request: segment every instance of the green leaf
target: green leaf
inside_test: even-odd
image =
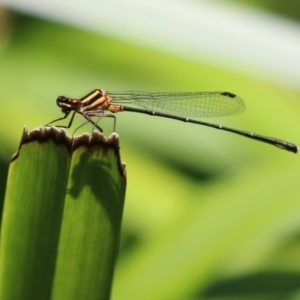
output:
[[[0,299],[73,299],[80,295],[84,299],[105,299],[109,297],[115,261],[117,253],[125,192],[125,166],[120,163],[119,155],[118,136],[114,135],[107,139],[95,131],[92,136],[84,135],[73,138],[66,136],[65,131],[54,128],[40,128],[29,132],[24,130],[19,151],[13,158],[9,171],[1,232],[0,281]]]
[[[74,141],[72,161],[70,168],[64,213],[62,225],[52,299],[109,299],[115,261],[118,249],[121,222],[125,192],[125,181],[120,174],[123,170],[118,158],[118,147],[113,140],[106,142],[101,138],[102,136],[94,132],[91,140],[88,135]],[[116,134],[111,137],[116,138]]]

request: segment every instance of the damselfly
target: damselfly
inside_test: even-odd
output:
[[[64,116],[49,123],[46,126],[60,120],[66,119],[72,111],[72,115],[67,126],[57,126],[60,127],[69,128],[72,124],[76,113],[81,114],[87,121],[83,125],[89,122],[102,133],[101,127],[91,117],[110,117],[114,118],[114,130],[115,132],[116,119],[113,114],[106,114],[106,112],[114,113],[127,111],[168,118],[195,124],[211,127],[241,135],[249,138],[273,145],[285,150],[297,153],[298,147],[291,143],[278,139],[255,134],[251,132],[234,129],[220,125],[188,118],[191,117],[214,117],[235,114],[242,112],[245,108],[243,100],[238,96],[229,92],[199,92],[177,93],[152,93],[132,91],[122,92],[108,92],[102,89],[97,89],[80,99],[74,99],[62,96],[57,97],[57,105],[62,108]],[[123,104],[139,106],[140,108],[125,106]]]

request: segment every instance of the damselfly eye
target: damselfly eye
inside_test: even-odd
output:
[[[59,107],[63,107],[64,105],[65,104],[70,102],[69,99],[63,96],[59,96],[56,101],[56,102]]]
[[[65,113],[65,114],[70,112],[71,110],[70,99],[63,96],[60,96],[58,97],[56,102],[58,106],[62,108],[62,112]]]

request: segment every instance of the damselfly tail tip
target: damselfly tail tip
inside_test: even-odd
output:
[[[276,140],[276,143],[272,145],[276,145],[275,146],[284,150],[286,150],[290,152],[297,153],[300,149],[299,147],[292,143],[287,142],[280,140]]]
[[[289,151],[290,151],[296,154],[297,154],[297,153],[300,149],[299,147],[293,144],[289,144],[288,146],[290,146],[285,149]]]

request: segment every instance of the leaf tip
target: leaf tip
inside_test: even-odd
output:
[[[120,150],[119,140],[119,136],[117,133],[113,133],[108,137],[106,137],[101,133],[97,131],[94,131],[90,134],[84,133],[84,134],[74,137],[72,148],[72,152],[73,151],[80,147],[85,147],[89,151],[103,151],[105,156],[108,151],[113,150],[117,159],[118,163],[119,170],[122,176],[122,177],[126,179],[126,164],[121,161]]]
[[[22,145],[33,142],[43,143],[49,140],[55,141],[54,142],[58,145],[63,144],[68,147],[69,152],[71,152],[73,137],[68,135],[67,134],[66,130],[62,128],[52,127],[39,127],[34,129],[30,131],[28,131],[27,127],[24,126],[22,135],[19,147],[17,151],[12,157],[11,162],[12,162],[18,158],[19,152],[22,146]]]

